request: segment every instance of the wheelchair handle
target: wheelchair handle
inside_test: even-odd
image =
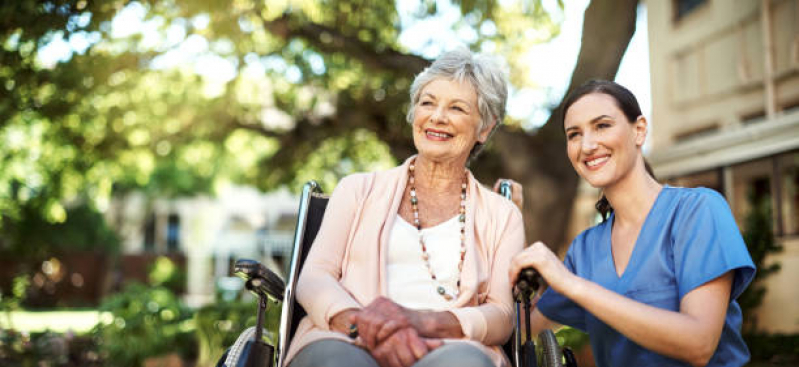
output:
[[[531,294],[539,289],[543,282],[543,278],[533,267],[523,268],[519,274],[518,279],[516,286],[522,293]]]
[[[245,280],[247,289],[258,294],[260,296],[271,296],[279,300],[283,300],[285,289],[285,283],[282,278],[255,260],[245,259],[241,259],[235,263],[234,270],[237,275]]]
[[[501,181],[499,188],[499,194],[509,200],[512,198],[512,188],[511,181],[506,179]]]

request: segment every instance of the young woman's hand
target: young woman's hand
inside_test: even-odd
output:
[[[503,181],[508,181],[511,185],[511,199],[514,204],[521,210],[523,209],[523,189],[522,185],[515,181],[508,179],[499,178],[496,182],[493,188],[495,192],[499,193],[500,186]]]
[[[530,267],[534,268],[544,279],[550,287],[560,292],[567,287],[567,283],[573,279],[574,274],[569,271],[558,257],[542,242],[535,242],[524,250],[515,256],[512,260],[509,272],[509,276],[512,284],[516,284],[518,276],[522,269]]]

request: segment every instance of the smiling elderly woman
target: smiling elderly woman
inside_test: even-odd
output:
[[[511,291],[507,278],[510,260],[524,245],[522,215],[514,205],[478,183],[466,167],[467,162],[479,151],[504,116],[507,97],[507,81],[500,68],[492,59],[460,49],[444,54],[417,76],[411,88],[411,106],[407,116],[418,154],[409,158],[400,166],[384,172],[357,174],[344,178],[333,192],[321,227],[299,279],[297,299],[309,314],[300,324],[287,356],[291,367],[322,366],[502,366],[508,363],[499,346],[507,340],[514,326]]]

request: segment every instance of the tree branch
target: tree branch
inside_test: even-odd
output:
[[[370,44],[362,41],[355,37],[344,35],[338,30],[331,27],[294,18],[291,14],[287,13],[272,21],[264,21],[264,26],[269,32],[286,40],[294,38],[302,38],[319,50],[326,53],[342,52],[361,62],[370,69],[383,72],[390,72],[405,77],[419,73],[430,64],[430,61],[419,56],[404,53],[387,47],[382,50],[378,50]]]

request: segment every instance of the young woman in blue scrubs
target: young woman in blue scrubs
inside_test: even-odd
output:
[[[514,258],[510,272],[512,283],[522,268],[535,267],[550,286],[538,301],[531,317],[536,332],[562,323],[589,332],[594,356],[599,366],[742,366],[749,360],[749,352],[740,334],[741,310],[736,300],[752,279],[755,268],[725,199],[711,189],[672,187],[658,183],[646,169],[642,151],[648,126],[632,93],[616,83],[607,81],[591,81],[574,91],[565,101],[563,119],[568,156],[576,172],[594,187],[600,188],[605,196],[596,207],[608,215],[602,223],[583,232],[573,241],[563,263],[542,242],[535,243]]]

